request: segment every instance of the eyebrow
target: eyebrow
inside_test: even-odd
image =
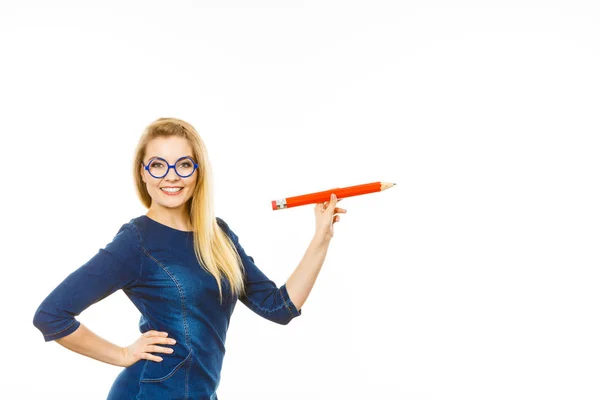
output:
[[[195,159],[190,155],[186,155],[184,156],[178,157],[178,159],[182,157],[190,157],[195,163]],[[148,161],[154,158],[156,158],[159,156],[150,156],[148,159]],[[164,159],[164,157],[159,157],[162,158]]]

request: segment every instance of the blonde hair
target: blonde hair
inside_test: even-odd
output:
[[[234,244],[227,234],[221,229],[214,214],[213,197],[213,182],[212,171],[206,147],[195,128],[190,124],[182,120],[174,118],[159,118],[146,127],[136,147],[133,165],[134,178],[138,197],[146,208],[150,208],[152,200],[140,173],[140,169],[144,159],[147,145],[154,138],[175,136],[187,139],[192,149],[192,155],[198,166],[196,183],[192,196],[186,204],[193,230],[194,251],[198,260],[205,270],[214,276],[218,285],[221,303],[223,298],[222,283],[228,283],[232,297],[244,294],[243,269],[243,264]]]

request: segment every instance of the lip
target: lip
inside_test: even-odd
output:
[[[167,192],[160,189],[159,190],[164,194],[168,196],[176,196],[182,193],[183,191],[183,187],[171,187],[167,186],[162,188],[182,188],[178,192],[172,193]]]

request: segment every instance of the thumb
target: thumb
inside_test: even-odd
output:
[[[337,198],[335,194],[333,194],[330,196],[330,200],[327,207],[328,210],[333,211],[335,208],[337,202]]]

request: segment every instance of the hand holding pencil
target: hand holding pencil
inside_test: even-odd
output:
[[[314,209],[316,221],[316,230],[315,235],[329,241],[334,235],[334,230],[333,225],[341,219],[338,213],[346,213],[348,210],[337,207],[337,202],[341,200],[336,198],[335,194],[332,194],[330,198],[329,202],[320,203],[316,204]]]

